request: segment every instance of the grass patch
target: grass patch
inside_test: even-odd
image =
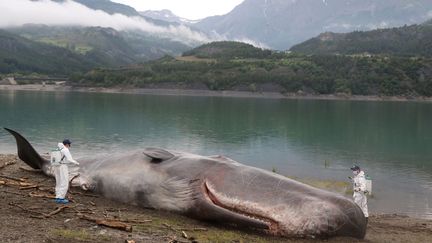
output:
[[[352,186],[350,182],[343,181],[329,180],[322,180],[306,178],[290,177],[289,178],[303,183],[317,188],[326,190],[343,194],[351,194],[353,193]]]
[[[84,54],[83,55],[93,50],[93,47],[84,45],[78,45],[80,46],[76,46],[74,51],[80,54]]]
[[[213,229],[208,231],[199,231],[190,233],[191,236],[199,242],[257,242],[282,242],[287,239],[284,239],[275,237],[258,235],[258,232],[253,233],[248,233],[240,231],[223,229]]]
[[[53,229],[50,234],[56,238],[60,238],[69,240],[80,241],[92,241],[96,240],[101,241],[107,241],[112,239],[108,236],[100,235],[95,236],[94,233],[90,233],[83,229],[79,230],[59,229]]]
[[[45,38],[41,38],[39,41],[43,43],[60,47],[65,48],[77,53],[84,55],[88,52],[92,51],[93,49],[94,48],[90,46],[85,44],[79,43],[71,43],[69,40],[65,39],[59,39]]]
[[[91,234],[84,230],[83,229],[79,230],[60,229],[55,229],[51,231],[52,235],[63,238],[67,239],[82,240],[80,241],[87,240],[91,240],[92,238]]]
[[[152,221],[144,224],[134,225],[134,232],[140,234],[140,233],[162,235],[174,235],[179,239],[184,239],[182,235],[182,231],[185,231],[190,240],[195,240],[198,242],[283,242],[287,239],[267,235],[263,232],[258,231],[251,229],[250,230],[231,225],[208,223],[183,216],[160,211],[151,217]],[[203,228],[207,230],[194,230],[194,228]]]
[[[217,61],[215,59],[207,58],[201,58],[194,56],[179,56],[175,59],[179,61],[192,62],[201,62],[212,63]]]

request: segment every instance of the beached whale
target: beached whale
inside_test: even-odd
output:
[[[261,229],[271,234],[292,237],[318,237],[345,236],[364,238],[366,230],[366,220],[360,208],[352,201],[340,195],[312,187],[276,174],[260,169],[244,165],[223,156],[204,156],[155,148],[148,148],[127,154],[80,160],[79,176],[73,181],[85,189],[94,191],[115,200],[140,206],[176,212],[198,219],[216,221],[246,227]],[[41,157],[26,139],[15,131],[4,128],[16,138],[19,158],[33,168],[42,170],[46,175],[52,175],[52,169],[49,161]]]

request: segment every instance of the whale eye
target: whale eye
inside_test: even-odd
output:
[[[153,163],[161,163],[163,160],[156,158],[152,158],[150,162]]]
[[[164,161],[168,160],[174,157],[174,154],[171,153],[166,150],[158,148],[146,148],[143,152],[144,154],[150,158],[151,158],[151,163],[160,163]]]

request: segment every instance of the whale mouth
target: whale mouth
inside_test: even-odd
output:
[[[259,213],[252,212],[252,210],[244,206],[239,203],[234,204],[232,203],[224,202],[224,199],[217,196],[217,193],[213,190],[211,185],[204,181],[203,185],[204,189],[204,193],[209,201],[215,206],[223,209],[228,211],[233,214],[239,216],[247,221],[249,221],[253,224],[265,225],[267,230],[273,234],[277,234],[279,231],[279,224],[274,220]]]

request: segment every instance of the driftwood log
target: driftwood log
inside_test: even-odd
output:
[[[16,161],[9,161],[7,162],[2,165],[0,165],[0,169],[2,169],[7,166],[12,165],[16,163]]]
[[[126,223],[122,222],[121,221],[112,219],[96,218],[87,215],[79,214],[78,213],[79,218],[85,220],[89,221],[94,222],[99,225],[105,226],[129,232],[132,232],[132,226]]]
[[[68,208],[72,208],[73,207],[64,205],[57,208],[53,211],[49,213],[44,213],[31,210],[24,207],[15,203],[9,203],[9,205],[20,208],[20,209],[33,215],[29,215],[34,218],[38,218],[42,219],[45,218],[49,218],[55,215]]]

